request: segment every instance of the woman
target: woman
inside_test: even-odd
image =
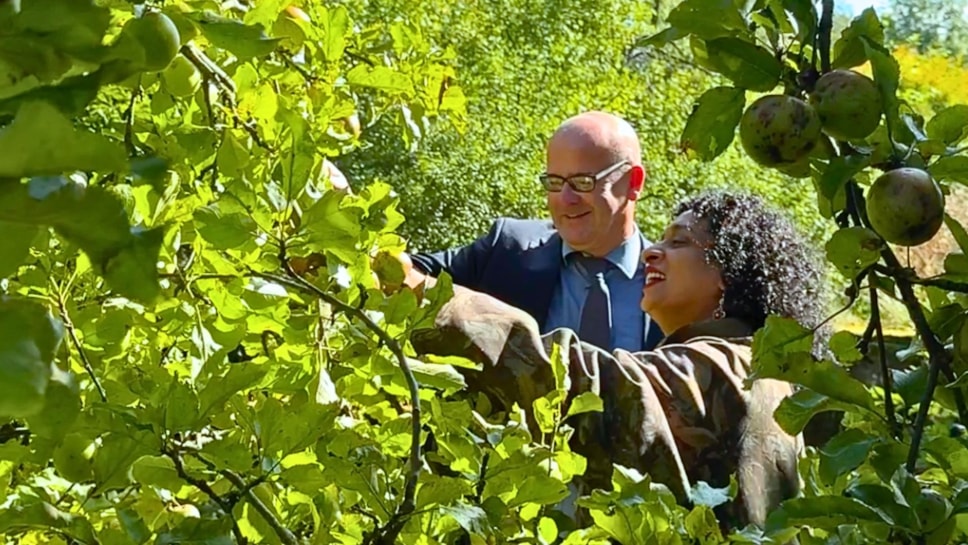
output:
[[[763,378],[743,387],[750,369],[752,335],[771,314],[792,318],[809,327],[817,324],[821,310],[819,262],[812,249],[786,218],[769,208],[757,197],[727,193],[711,193],[680,203],[661,241],[644,251],[646,278],[641,305],[668,335],[655,351],[607,353],[578,339],[572,330],[560,329],[539,337],[537,325],[528,315],[489,296],[455,287],[455,297],[439,312],[433,334],[415,345],[418,351],[464,355],[483,364],[481,370],[464,372],[469,390],[486,393],[494,406],[509,410],[516,404],[529,412],[535,400],[556,388],[548,355],[556,343],[569,355],[567,385],[570,399],[590,390],[602,398],[605,410],[571,417],[573,449],[586,457],[588,464],[581,489],[610,488],[613,463],[633,468],[668,486],[684,504],[699,480],[718,488],[727,486],[735,473],[739,490],[735,501],[717,508],[717,516],[725,527],[741,527],[751,522],[762,526],[769,511],[799,490],[796,463],[801,441],[781,431],[772,416],[776,406],[793,391],[788,383]]]
[[[753,196],[716,192],[681,202],[661,241],[644,251],[646,278],[641,304],[667,335],[655,351],[631,353],[617,350],[608,359],[586,347],[572,356],[572,376],[587,377],[572,384],[573,395],[590,388],[602,397],[606,408],[596,424],[585,423],[602,429],[585,437],[597,437],[597,442],[579,439],[574,447],[594,461],[606,454],[611,462],[633,467],[667,485],[683,501],[699,480],[719,489],[730,485],[730,476],[735,474],[739,490],[735,501],[716,510],[721,523],[728,527],[764,524],[766,515],[782,501],[798,492],[797,458],[801,447],[799,438],[787,434],[774,422],[773,411],[792,390],[791,384],[763,378],[743,387],[750,369],[752,335],[771,314],[792,318],[809,327],[817,324],[821,313],[821,268],[813,250],[787,219]],[[601,463],[593,470],[590,485],[601,486],[609,468]]]

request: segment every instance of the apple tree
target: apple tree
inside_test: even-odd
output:
[[[964,402],[968,293],[966,258],[968,232],[945,211],[945,196],[953,184],[968,184],[968,105],[953,105],[925,119],[899,98],[900,67],[885,44],[883,25],[874,9],[863,10],[838,37],[831,32],[834,0],[758,0],[754,2],[686,0],[677,4],[667,16],[668,27],[641,43],[660,48],[678,40],[687,44],[696,63],[722,76],[722,84],[701,92],[682,134],[682,145],[701,160],[714,161],[735,140],[758,166],[790,175],[788,183],[813,185],[819,212],[837,227],[826,244],[826,256],[842,277],[847,309],[862,297],[870,300],[870,325],[860,338],[839,331],[830,338],[831,361],[815,362],[809,355],[811,331],[789,321],[773,319],[758,333],[754,347],[755,376],[785,379],[801,387],[774,415],[786,430],[798,433],[817,412],[844,411],[843,429],[804,460],[801,474],[805,482],[804,496],[787,501],[771,515],[765,536],[799,537],[801,543],[883,542],[904,543],[944,543],[964,540],[968,525],[968,467],[960,464],[968,455],[964,432],[968,411]],[[901,355],[905,369],[889,369],[879,309],[884,297],[903,302],[916,336]],[[946,225],[961,248],[946,257],[942,275],[923,279],[905,264],[904,249],[930,241]],[[880,383],[869,388],[843,369],[870,354],[881,362]]]

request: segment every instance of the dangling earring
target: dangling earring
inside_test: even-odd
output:
[[[726,314],[723,308],[724,300],[722,295],[719,300],[717,308],[713,311],[713,319],[718,320],[725,318]]]

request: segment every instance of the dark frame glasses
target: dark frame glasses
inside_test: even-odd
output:
[[[547,192],[560,192],[567,183],[575,192],[584,193],[591,192],[595,187],[598,181],[602,180],[622,167],[630,164],[628,160],[622,160],[593,175],[576,175],[568,178],[564,178],[560,176],[543,173],[538,176],[540,182]]]

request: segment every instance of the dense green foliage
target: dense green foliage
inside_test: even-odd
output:
[[[417,151],[387,137],[382,126],[363,135],[361,148],[338,162],[354,184],[364,185],[374,179],[389,181],[401,196],[401,210],[408,219],[402,230],[417,249],[437,249],[468,242],[485,231],[493,217],[545,217],[545,203],[536,178],[544,167],[544,145],[559,122],[589,108],[606,110],[626,117],[640,133],[649,177],[639,207],[639,221],[649,237],[659,234],[674,203],[702,189],[725,186],[747,188],[792,211],[803,226],[820,237],[823,233],[810,186],[756,166],[734,147],[717,163],[704,163],[680,143],[680,135],[700,89],[722,79],[693,64],[683,49],[659,51],[636,46],[637,40],[657,30],[652,3],[623,0],[552,0],[496,2],[396,1],[369,2],[360,17],[375,20],[390,20],[405,13],[420,20],[423,34],[436,43],[446,44],[456,53],[457,77],[468,98],[468,129],[460,134],[443,124],[430,128]]]
[[[626,114],[643,133],[653,180],[642,218],[649,230],[662,222],[669,202],[706,185],[738,185],[766,192],[819,233],[837,229],[827,243],[828,256],[851,293],[903,299],[918,334],[894,380],[867,386],[844,371],[878,341],[837,332],[829,342],[837,361],[813,361],[809,332],[789,321],[771,319],[754,342],[756,376],[786,379],[802,387],[775,415],[785,429],[797,433],[817,412],[844,410],[844,429],[802,461],[803,494],[772,513],[766,529],[746,528],[728,537],[734,542],[777,543],[798,535],[802,543],[943,543],[968,536],[968,455],[962,387],[968,364],[964,255],[949,256],[944,275],[929,282],[905,271],[860,216],[865,183],[886,163],[920,160],[944,186],[968,182],[965,151],[968,117],[964,108],[946,108],[923,123],[896,108],[897,72],[875,13],[865,11],[833,46],[835,65],[851,67],[869,60],[888,115],[871,140],[812,157],[810,177],[795,179],[755,166],[731,143],[743,105],[781,84],[792,94],[790,53],[825,31],[809,1],[715,2],[686,0],[658,28],[648,3],[571,1],[514,4],[409,2],[336,5],[265,0],[252,5],[183,0],[158,5],[112,0],[0,0],[0,504],[0,530],[6,543],[158,544],[305,543],[387,544],[521,543],[715,543],[724,541],[711,509],[732,493],[697,485],[692,507],[676,506],[668,491],[633,471],[616,466],[612,489],[576,499],[588,516],[573,521],[556,509],[587,462],[568,448],[563,359],[553,355],[556,389],[535,404],[540,436],[528,433],[521,412],[494,414],[486,401],[468,395],[459,368],[475,365],[459,358],[418,360],[408,340],[427,327],[452,290],[445,278],[425,295],[401,288],[393,255],[405,249],[403,209],[414,217],[409,233],[423,246],[467,240],[497,213],[535,214],[542,206],[533,183],[545,137],[562,117],[590,107]],[[331,187],[327,156],[352,172],[354,195]],[[568,414],[601,410],[601,401],[588,393],[569,405]],[[947,219],[964,252],[968,233]],[[642,34],[661,29],[658,37],[633,45]]]

